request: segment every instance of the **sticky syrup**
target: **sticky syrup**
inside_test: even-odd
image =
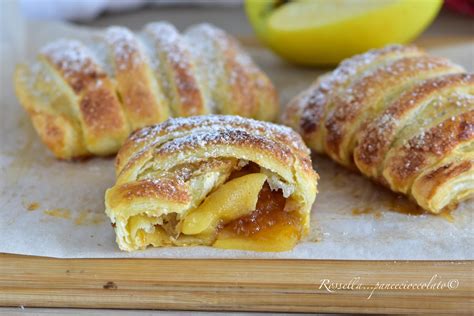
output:
[[[37,202],[33,202],[29,203],[26,207],[27,210],[29,211],[33,211],[37,210],[40,206],[41,205]]]
[[[259,194],[256,209],[251,213],[227,224],[224,229],[228,231],[232,231],[234,235],[249,237],[254,235],[278,224],[286,226],[289,225],[294,227],[298,232],[300,228],[300,221],[298,216],[293,213],[284,211],[286,200],[283,196],[281,189],[273,192],[266,182]]]

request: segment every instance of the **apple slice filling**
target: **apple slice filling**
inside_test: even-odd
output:
[[[299,211],[292,195],[283,193],[290,187],[275,180],[271,173],[250,162],[237,170],[232,171],[222,183],[214,187],[201,202],[185,213],[181,217],[174,212],[153,216],[147,213],[139,214],[130,217],[126,226],[122,228],[124,238],[128,238],[130,243],[135,243],[142,249],[149,245],[162,245],[166,244],[185,245],[210,245],[221,248],[262,251],[284,251],[292,249],[301,237],[303,229],[303,218]]]
[[[215,240],[213,247],[263,251],[282,251],[291,249],[301,237],[301,218],[297,211],[289,211],[285,208],[287,200],[280,189],[273,191],[267,181],[267,175],[260,173],[259,167],[251,163],[242,169],[233,172],[225,183],[215,191],[211,193],[199,207],[189,212],[184,219],[181,228],[181,232],[186,235],[192,235],[202,237],[213,235]]]

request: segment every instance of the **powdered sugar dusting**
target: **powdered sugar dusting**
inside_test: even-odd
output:
[[[140,181],[127,183],[122,186],[120,190],[124,191],[123,197],[127,200],[132,200],[140,197],[145,198],[159,198],[167,200],[177,201],[183,203],[188,202],[190,198],[189,194],[185,189],[185,182],[179,178],[160,178],[156,179],[144,179]]]
[[[112,26],[114,27],[110,27],[106,30],[105,37],[107,42],[112,48],[116,63],[119,70],[124,70],[128,67],[134,67],[140,65],[144,62],[144,57],[143,53],[139,50],[139,44],[132,32],[130,32],[127,28],[116,26]]]
[[[405,149],[410,151],[413,150],[424,152],[431,152],[437,155],[444,155],[444,150],[448,148],[448,144],[456,144],[460,135],[456,135],[451,132],[444,129],[445,122],[440,122],[435,129],[427,132],[434,123],[435,117],[416,117],[416,114],[421,112],[425,108],[434,108],[438,117],[445,117],[450,113],[454,115],[464,108],[469,106],[469,101],[473,96],[462,91],[474,83],[471,75],[463,74],[450,74],[423,81],[421,83],[405,93],[386,110],[397,117],[405,117],[403,120],[403,126],[409,126],[415,124],[420,127],[419,133],[404,145]],[[415,168],[412,162],[408,161],[405,168]],[[391,139],[396,136],[396,131],[392,131]],[[447,121],[454,121],[456,116],[452,116]],[[471,108],[474,104],[471,100]],[[443,135],[441,136],[432,137],[436,135]],[[391,145],[388,142],[386,146]]]
[[[65,76],[71,76],[77,73],[82,72],[86,73],[94,71],[92,60],[91,62],[92,54],[79,41],[75,40],[60,39],[47,45],[41,49],[41,53],[49,57],[49,59],[63,71]]]
[[[374,122],[375,132],[381,139],[384,139],[384,136],[396,126],[398,122],[390,113],[385,113],[382,115]],[[368,144],[368,151],[370,152],[372,148],[371,144]]]
[[[339,89],[344,87],[363,69],[368,67],[378,59],[385,58],[390,55],[397,55],[401,58],[403,53],[422,54],[422,51],[412,46],[390,45],[380,49],[371,50],[363,54],[357,55],[345,60],[330,74],[324,77],[318,82],[307,90],[300,98],[297,104],[300,109],[298,113],[301,113],[300,124],[302,131],[306,133],[311,133],[317,131],[321,123],[325,118],[328,104],[333,96],[336,94]],[[345,96],[349,99],[353,98],[352,94]]]
[[[186,57],[186,53],[188,49],[185,45],[180,34],[172,24],[165,22],[157,22],[148,24],[145,28],[145,31],[149,33],[153,36],[153,39],[157,41],[157,48],[164,51],[167,55],[170,60],[181,68],[186,68],[188,65],[188,61]]]
[[[417,77],[430,76],[436,75],[439,73],[431,73],[431,71],[442,70],[455,72],[457,70],[461,71],[458,66],[453,64],[444,58],[423,56],[421,57],[408,57],[397,60],[366,75],[361,78],[352,86],[345,90],[343,96],[339,99],[343,102],[336,110],[336,114],[340,117],[345,117],[349,114],[353,113],[355,109],[362,108],[369,108],[372,103],[367,101],[374,95],[379,95],[381,91],[388,91],[391,87],[390,82],[394,85],[401,83],[407,83]],[[347,107],[348,103],[351,107]],[[385,90],[380,90],[381,87]]]
[[[205,94],[207,101],[208,111],[211,112],[218,110],[218,106],[212,96],[212,92],[216,89],[219,78],[225,77],[225,72],[223,60],[217,56],[219,47],[226,48],[228,45],[227,38],[223,31],[207,23],[203,23],[190,27],[184,34],[185,39],[192,48],[191,53],[196,61],[197,71],[197,75],[201,80],[205,80],[208,88]]]
[[[171,68],[173,68],[176,75],[172,77],[175,82],[177,88],[176,95],[172,90],[168,90],[169,97],[175,99],[175,102],[185,106],[182,110],[175,109],[179,116],[184,109],[186,115],[196,115],[201,113],[201,109],[203,100],[203,83],[199,81],[196,75],[195,67],[190,48],[187,43],[174,26],[166,22],[157,22],[149,24],[145,27],[145,31],[151,35],[156,44],[156,48],[162,55],[166,63],[171,64]]]
[[[217,128],[222,127],[235,129],[240,128],[255,134],[261,135],[267,138],[276,139],[290,144],[294,149],[309,154],[309,150],[303,142],[300,136],[290,128],[284,126],[237,116],[223,115],[207,115],[205,116],[200,116],[181,118],[173,118],[166,121],[161,124],[141,129],[131,136],[131,140],[134,142],[146,140],[150,137],[155,137],[158,135],[168,134],[180,130],[189,130],[198,127],[204,127]]]
[[[334,108],[329,114],[324,125],[328,131],[326,141],[330,152],[338,154],[341,150],[340,149],[345,140],[350,142],[356,136],[354,132],[358,131],[367,117],[375,116],[386,107],[390,104],[386,102],[379,104],[385,100],[390,101],[391,98],[398,98],[402,87],[411,84],[416,84],[417,81],[438,76],[444,74],[460,72],[462,68],[450,62],[446,59],[438,57],[427,56],[404,57],[381,67],[370,73],[363,75],[351,85],[344,89],[342,93],[334,98]],[[343,157],[344,160],[349,157]]]
[[[445,154],[447,150],[466,140],[471,140],[474,136],[474,109],[469,112],[449,117],[447,119],[433,127],[428,131],[423,130],[417,135],[407,142],[404,147],[408,150],[414,150],[432,153],[439,156]]]
[[[183,150],[188,146],[192,146],[197,148],[201,148],[209,146],[210,151],[212,151],[213,145],[222,144],[231,145],[246,142],[251,138],[264,142],[267,149],[273,151],[274,148],[273,143],[268,142],[267,139],[259,135],[253,135],[242,129],[234,128],[230,126],[221,126],[211,125],[205,130],[201,132],[189,134],[183,137],[174,139],[166,143],[158,149],[160,153],[164,153],[179,152]]]
[[[317,175],[312,168],[308,150],[304,158],[289,142],[278,141],[270,129],[284,137],[293,137],[291,129],[277,125],[231,116],[210,116],[171,119],[157,126],[145,128],[138,132],[131,138],[132,142],[148,141],[143,148],[146,152],[144,159],[134,159],[142,152],[135,150],[127,150],[123,156],[132,155],[128,157],[118,157],[129,159],[123,173],[119,174],[119,183],[141,183],[139,187],[133,190],[134,193],[164,199],[162,195],[171,196],[177,190],[187,191],[192,200],[175,212],[182,218],[191,211],[222,184],[236,177],[240,177],[247,172],[259,172],[265,174],[271,189],[277,190],[282,189],[285,198],[291,198],[291,211],[307,212],[314,199]],[[161,179],[178,179],[173,187],[160,189]],[[253,163],[248,170],[239,170],[250,161]],[[157,216],[162,214],[161,209],[149,211]],[[302,192],[302,185],[305,181],[309,186]],[[253,129],[262,127],[266,130]],[[131,171],[133,176],[129,177]]]
[[[394,100],[380,116],[375,118],[369,125],[367,129],[362,135],[360,149],[358,158],[366,161],[371,160],[376,160],[378,155],[384,154],[379,150],[389,147],[397,132],[396,126],[400,124],[400,119],[404,119],[402,127],[413,123],[414,116],[428,106],[435,108],[442,116],[448,108],[446,104],[454,104],[458,107],[466,107],[474,103],[473,96],[469,94],[460,91],[469,86],[470,82],[474,82],[471,75],[463,74],[451,74],[428,79],[422,81],[411,89],[402,94],[398,99]],[[459,91],[452,92],[453,87],[458,87]]]
[[[322,76],[310,87],[290,102],[285,121],[291,125],[298,125],[305,137],[315,150],[329,153],[331,157],[348,166],[356,165],[363,173],[389,186],[396,191],[410,194],[413,177],[443,160],[456,157],[472,145],[474,134],[473,74],[465,74],[465,69],[443,58],[433,57],[414,47],[390,46],[384,49],[370,51],[342,62],[339,67],[330,74]],[[324,123],[325,130],[318,128]],[[419,201],[420,205],[426,204],[426,201]]]
[[[65,79],[75,92],[78,93],[86,87],[100,88],[103,84],[102,80],[107,79],[107,75],[100,66],[95,56],[92,51],[78,41],[72,40],[59,40],[49,44],[42,49],[41,52],[62,74]]]
[[[215,157],[219,156],[223,149],[229,149],[235,146],[240,147],[251,148],[252,152],[257,158],[256,162],[263,163],[270,156],[279,160],[283,163],[292,166],[297,157],[293,152],[286,144],[277,142],[272,139],[256,134],[252,134],[245,130],[226,126],[210,126],[202,131],[194,131],[190,134],[185,134],[184,136],[171,139],[155,149],[155,155],[160,156],[177,155],[173,161],[186,161],[188,156],[184,154],[190,150],[199,150],[206,147],[204,157]],[[241,153],[239,157],[247,160],[251,157]],[[191,156],[191,159],[197,159],[197,157]]]
[[[457,92],[455,91],[448,96],[448,103],[452,103],[456,105],[457,107],[462,108],[468,108],[473,106],[474,104],[474,95],[472,94]]]
[[[145,64],[152,67],[156,81],[163,90],[168,101],[162,106],[171,106],[175,115],[195,115],[207,113],[225,113],[229,111],[235,112],[235,108],[226,105],[220,106],[215,102],[233,102],[213,96],[225,93],[222,89],[218,91],[220,82],[239,85],[238,91],[243,100],[241,114],[250,115],[248,108],[254,109],[265,105],[257,98],[245,97],[255,95],[258,88],[266,92],[271,85],[264,75],[253,63],[249,56],[240,49],[236,41],[222,30],[212,25],[204,23],[193,26],[182,36],[174,26],[166,22],[158,22],[146,25],[141,33],[136,35],[126,28],[117,26],[110,27],[87,46],[76,40],[59,40],[45,46],[40,52],[60,71],[64,78],[77,93],[86,86],[99,88],[104,87],[107,81],[107,89],[114,86],[117,72],[126,71]],[[225,70],[227,61],[231,61],[240,68],[229,67],[229,71]],[[251,78],[248,74],[255,75],[256,79]],[[264,113],[252,109],[253,113]]]

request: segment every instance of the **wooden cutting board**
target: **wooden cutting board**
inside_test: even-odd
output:
[[[184,260],[150,259],[59,259],[1,254],[0,259],[0,302],[1,306],[160,309],[248,311],[309,312],[379,313],[430,313],[470,314],[474,309],[474,266],[472,261],[441,262],[437,261],[343,261],[321,260]],[[411,284],[419,289],[396,289]],[[429,289],[422,289],[423,285]]]

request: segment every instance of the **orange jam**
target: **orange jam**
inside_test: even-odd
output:
[[[240,236],[252,236],[267,229],[276,225],[290,226],[296,228],[299,232],[300,226],[300,218],[293,212],[288,212],[284,211],[286,200],[283,196],[281,189],[273,192],[267,183],[265,183],[260,192],[256,207],[256,210],[249,214],[233,221],[229,223],[225,226],[224,230],[233,232],[233,234]]]

